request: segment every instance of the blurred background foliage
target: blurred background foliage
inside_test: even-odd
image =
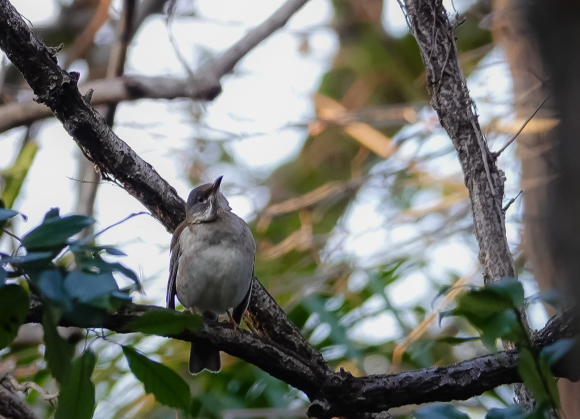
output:
[[[320,70],[306,96],[308,112],[297,122],[288,118],[283,126],[255,128],[256,134],[222,127],[212,119],[213,106],[196,103],[163,104],[165,113],[171,113],[188,128],[180,145],[168,141],[165,155],[189,188],[225,172],[228,183],[224,191],[251,226],[259,249],[255,273],[292,320],[335,368],[342,367],[356,375],[378,374],[447,364],[487,352],[478,341],[452,346],[437,338],[474,335],[466,322],[451,317],[438,324],[438,312],[449,308],[454,292],[433,301],[441,285],[480,283],[468,196],[453,146],[429,106],[425,75],[415,41],[401,26],[405,19],[394,0],[319,0],[306,14],[326,9],[326,18],[314,17],[315,25],[281,30],[293,40],[291,52],[310,58]],[[175,412],[156,403],[129,372],[120,347],[109,342],[131,343],[150,356],[175,370],[186,379],[199,403],[198,417],[218,418],[267,417],[305,417],[306,397],[253,366],[223,354],[223,372],[190,377],[187,373],[188,344],[135,334],[101,336],[100,331],[61,330],[72,342],[89,342],[98,357],[93,377],[98,403],[95,418],[175,418]],[[461,61],[492,151],[501,147],[520,126],[514,123],[510,76],[502,50],[493,44],[489,26],[490,0],[449,2],[447,8],[454,15]],[[122,1],[90,0],[54,1],[53,21],[33,27],[50,46],[65,43],[60,64],[82,69],[82,78],[104,78],[113,40],[111,29],[117,26],[123,7]],[[44,150],[36,140],[47,121],[1,134],[0,149],[6,150],[1,169],[1,196],[7,207],[23,211],[35,192],[21,193],[34,167]],[[42,358],[43,346],[38,327],[27,325],[11,347],[0,352],[0,371],[9,371],[19,382],[34,381],[49,395],[57,390]],[[253,167],[239,157],[247,138],[267,132],[286,149],[284,130],[293,130],[302,140],[276,165]],[[158,271],[140,274],[146,294],[137,300],[162,305],[169,239],[166,234],[158,245]],[[199,10],[196,1],[169,1],[173,20],[181,24],[173,35],[177,51],[190,26],[214,22]],[[535,291],[521,247],[521,207],[518,201],[507,212],[509,240],[528,294]],[[0,99],[2,104],[29,99],[30,93],[8,61],[4,58]],[[68,176],[82,179],[70,210],[92,216],[93,205],[86,206],[85,188],[100,180],[77,152],[77,172]],[[159,122],[135,122],[124,116],[114,128],[124,140],[127,130],[145,132],[161,149],[172,134]],[[504,388],[456,405],[479,418],[490,408],[512,403],[511,388]],[[499,162],[507,177],[506,201],[518,194],[519,165],[509,147]],[[138,3],[135,30],[150,17],[168,12],[164,1],[143,0]],[[33,390],[26,398],[42,418],[53,413],[50,400]],[[113,201],[98,203],[97,220],[119,220],[125,216]],[[217,52],[199,47],[195,54],[185,54],[192,69]],[[320,28],[332,39],[330,50],[322,51],[310,42]],[[11,253],[18,247],[13,238],[2,235],[2,252]],[[533,326],[540,326],[545,316],[539,307],[531,316]],[[138,112],[153,100],[118,106]],[[123,250],[141,235],[114,243]],[[244,82],[244,71],[237,70],[227,78]],[[225,32],[230,22],[227,14],[216,25]],[[395,409],[391,414],[405,418],[411,408]],[[131,47],[136,51],[149,48],[141,38]],[[240,108],[256,99],[247,96],[238,98]],[[134,61],[129,70],[148,74]],[[149,161],[159,158],[147,151],[141,156]],[[155,25],[169,25],[162,14]],[[33,204],[46,212],[42,199]],[[272,97],[268,106],[283,106]],[[30,227],[9,225],[16,232]],[[250,153],[268,153],[255,146]],[[237,7],[224,0],[223,7]],[[399,22],[398,29],[388,23]]]

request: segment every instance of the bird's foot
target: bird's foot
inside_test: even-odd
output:
[[[228,316],[230,321],[233,325],[234,332],[237,332],[238,327],[239,329],[239,324],[234,320],[232,315],[229,310],[227,310],[227,314]]]
[[[246,324],[248,328],[253,334],[258,335],[258,332],[257,331],[250,322],[247,321],[247,318],[246,320]]]

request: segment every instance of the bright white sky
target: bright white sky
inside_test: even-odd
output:
[[[319,84],[320,78],[331,65],[337,46],[336,35],[329,26],[333,12],[329,0],[311,0],[287,25],[249,54],[236,68],[236,75],[223,78],[223,92],[215,101],[204,106],[205,121],[211,128],[241,134],[264,133],[233,142],[229,148],[236,161],[246,172],[229,173],[223,166],[213,165],[205,175],[207,182],[224,173],[224,189],[235,212],[250,221],[254,207],[262,207],[268,199],[262,188],[246,190],[249,178],[263,177],[280,164],[293,158],[299,151],[307,135],[306,129],[287,128],[291,124],[308,122],[314,115],[311,97]],[[192,137],[202,132],[188,119],[189,101],[143,101],[121,104],[118,109],[115,132],[146,160],[185,198],[192,187],[187,181],[186,171],[196,150],[192,144]],[[60,207],[63,214],[74,211],[77,184],[76,145],[56,120],[44,122],[39,138],[40,150],[15,207],[29,217],[28,222],[17,221],[14,230],[20,236],[37,224],[50,207]],[[282,4],[282,0],[199,0],[191,3],[199,19],[175,18],[172,30],[182,54],[194,70],[204,50],[216,53],[232,45],[245,31],[261,22]],[[164,305],[170,235],[157,221],[147,216],[139,216],[103,234],[100,241],[119,246],[129,255],[121,261],[132,268],[145,280],[146,302]],[[362,190],[343,223],[352,238],[345,242],[344,250],[355,258],[372,261],[379,253],[396,252],[397,244],[418,234],[418,230],[407,226],[392,229],[389,234],[377,228],[385,221],[385,212],[373,187],[369,186]],[[435,292],[426,275],[442,283],[448,283],[450,273],[467,274],[477,262],[477,256],[463,241],[449,240],[432,246],[429,255],[431,262],[424,272],[410,275],[389,288],[390,298],[402,307],[430,300]],[[185,75],[169,41],[163,17],[148,19],[140,30],[128,54],[127,73],[150,75]],[[99,189],[96,206],[98,229],[144,209],[137,201],[116,185],[104,184]],[[505,65],[495,65],[469,78],[469,85],[475,98],[491,97],[509,104],[511,88],[508,69]],[[390,314],[379,314],[354,333],[356,338],[377,343],[401,334]],[[12,0],[20,13],[37,25],[52,19],[57,12],[52,1]],[[10,166],[24,131],[16,129],[0,137],[0,170]],[[406,29],[404,18],[396,0],[387,0],[385,9],[384,24],[392,34],[402,34]],[[510,115],[511,108],[481,104],[479,110],[483,119]],[[438,160],[436,170],[439,175],[458,175],[460,171],[456,157],[445,161]],[[450,141],[447,136],[436,133],[428,141],[426,148],[436,148]],[[310,51],[306,55],[299,50],[301,39],[296,35],[308,30]],[[517,166],[508,180],[507,196],[517,193]],[[501,53],[494,51],[484,62],[491,63],[502,59]],[[514,225],[507,229],[511,240],[518,237]],[[8,250],[8,241],[4,236],[0,249]],[[371,301],[370,306],[380,307],[380,301]],[[86,70],[78,64],[82,79]],[[427,203],[434,197],[424,196],[423,200]],[[105,29],[97,36],[108,37]],[[404,158],[406,151],[404,146],[399,154]]]

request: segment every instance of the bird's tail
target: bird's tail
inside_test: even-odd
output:
[[[199,343],[191,344],[189,363],[189,372],[193,375],[197,375],[205,369],[213,373],[218,373],[221,369],[221,363],[219,351],[212,346]]]

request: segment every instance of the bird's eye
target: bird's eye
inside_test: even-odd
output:
[[[205,198],[200,196],[197,198],[197,200],[200,204],[201,203],[205,201]]]

